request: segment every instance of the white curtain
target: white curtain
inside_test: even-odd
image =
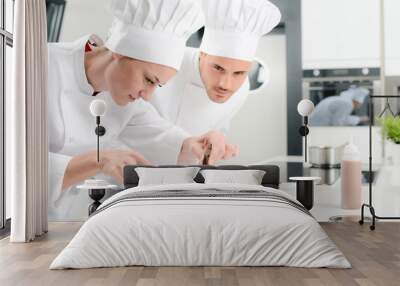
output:
[[[32,240],[46,232],[48,227],[47,216],[48,162],[47,123],[47,32],[45,0],[17,0],[14,6],[14,43],[13,52],[14,62],[12,90],[11,97],[6,99],[7,104],[6,117],[6,142],[7,186],[11,192],[11,233],[10,242],[27,242]]]

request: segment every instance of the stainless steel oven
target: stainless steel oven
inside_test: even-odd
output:
[[[333,96],[337,95],[353,86],[362,87],[368,89],[371,95],[380,93],[380,68],[350,68],[348,69],[323,69],[303,70],[303,98],[308,98],[316,105],[324,99]],[[368,116],[369,113],[368,100],[365,100],[363,104],[359,109],[354,111],[352,115],[363,116]],[[373,105],[374,115],[381,108]]]

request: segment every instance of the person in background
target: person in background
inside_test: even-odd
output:
[[[344,91],[339,96],[331,96],[324,99],[317,104],[309,119],[310,126],[354,126],[367,123],[369,122],[369,116],[361,116],[351,115],[354,111],[359,109],[363,104],[365,99],[369,94],[369,90],[361,87],[357,87],[351,86],[348,90]]]

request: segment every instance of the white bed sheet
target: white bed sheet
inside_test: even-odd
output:
[[[156,266],[279,266],[347,268],[352,266],[327,235],[314,218],[288,205],[257,199],[209,198],[190,198],[178,199],[154,199],[120,202],[107,208],[88,219],[68,245],[51,264],[50,269],[106,267],[135,265]],[[230,191],[235,190],[264,190],[288,197],[283,191],[254,185],[208,184],[181,184],[177,185],[136,187],[117,194],[103,203],[100,208],[104,208],[119,198],[133,192],[172,190],[203,190],[207,188],[216,188]]]

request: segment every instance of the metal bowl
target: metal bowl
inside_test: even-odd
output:
[[[309,146],[309,162],[313,167],[324,168],[340,168],[340,165],[343,153],[344,145],[336,147],[328,146]]]

